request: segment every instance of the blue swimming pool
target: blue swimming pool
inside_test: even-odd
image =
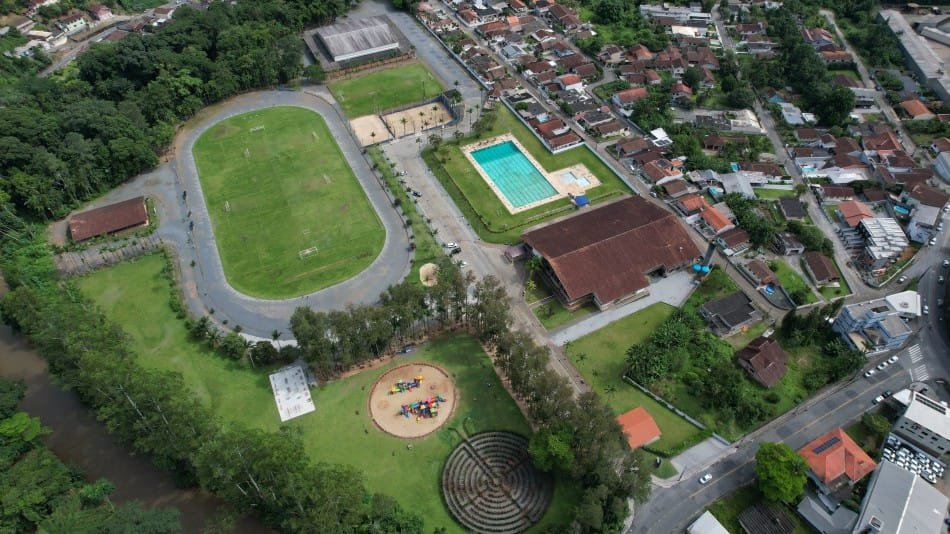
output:
[[[470,152],[472,157],[501,192],[512,206],[518,208],[543,199],[556,195],[557,191],[519,149],[512,141],[500,143]]]

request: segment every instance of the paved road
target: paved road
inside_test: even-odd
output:
[[[723,453],[723,457],[709,467],[684,473],[683,482],[671,488],[658,489],[646,504],[638,507],[634,524],[628,532],[665,534],[682,531],[714,501],[754,480],[754,456],[759,442],[784,442],[796,449],[825,432],[857,421],[864,412],[873,406],[870,401],[886,389],[897,390],[910,383],[908,369],[911,362],[908,353],[903,351],[900,362],[880,372],[871,379],[857,378],[829,394],[815,398],[769,424],[761,430],[751,434]],[[697,478],[706,472],[713,474],[713,479],[708,485],[700,485]]]

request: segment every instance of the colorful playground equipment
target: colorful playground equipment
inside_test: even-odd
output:
[[[438,394],[423,400],[409,404],[403,404],[399,413],[408,419],[411,415],[416,415],[417,421],[423,418],[434,418],[438,416],[438,411],[440,403],[446,402],[445,398]]]
[[[424,378],[423,375],[417,375],[414,379],[405,381],[399,378],[391,388],[389,394],[395,394],[402,393],[420,387]]]

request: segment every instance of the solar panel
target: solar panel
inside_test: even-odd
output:
[[[840,438],[836,436],[830,438],[820,445],[814,448],[812,451],[815,454],[820,454],[829,448],[840,442]]]

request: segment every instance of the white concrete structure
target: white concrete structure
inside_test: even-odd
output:
[[[303,365],[292,365],[281,369],[270,375],[270,381],[281,421],[284,422],[316,410],[310,394],[308,380]]]

